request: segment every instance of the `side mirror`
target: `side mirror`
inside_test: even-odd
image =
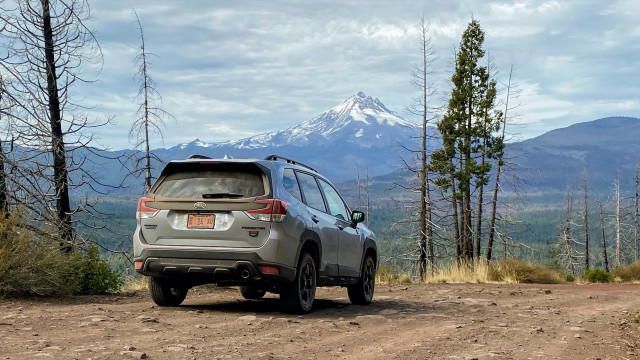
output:
[[[353,224],[356,224],[364,221],[365,219],[365,215],[363,212],[359,211],[353,211],[351,216],[351,220]]]

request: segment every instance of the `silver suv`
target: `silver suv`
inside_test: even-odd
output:
[[[311,167],[283,157],[272,155],[263,160],[247,159],[214,159],[195,155],[186,160],[169,162],[147,195],[139,199],[136,213],[137,227],[133,236],[134,262],[136,271],[149,277],[150,296],[159,306],[179,306],[185,298],[190,287],[213,282],[220,286],[239,285],[241,293],[246,299],[261,299],[267,291],[279,294],[283,310],[292,313],[305,313],[311,310],[315,297],[316,286],[347,286],[349,299],[355,304],[369,304],[373,298],[378,255],[374,234],[363,224],[364,212],[350,210],[332,184]]]

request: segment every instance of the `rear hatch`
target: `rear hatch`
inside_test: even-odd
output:
[[[260,247],[267,241],[272,223],[256,217],[252,213],[261,212],[270,206],[271,192],[267,174],[269,170],[250,162],[225,162],[201,160],[169,163],[148,195],[139,200],[137,217],[144,241],[149,244],[180,246],[230,247],[237,248]]]

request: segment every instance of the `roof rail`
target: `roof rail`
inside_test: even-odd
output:
[[[188,155],[187,159],[211,159],[213,158],[206,156],[197,154],[193,154],[189,156]]]
[[[306,168],[312,171],[317,172],[317,170],[316,170],[310,166],[307,165],[289,158],[277,155],[269,155],[264,159],[267,160],[272,161],[276,161],[280,160],[290,164],[298,165]]]

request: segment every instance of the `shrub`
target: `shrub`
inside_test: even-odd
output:
[[[614,269],[611,273],[612,277],[620,279],[623,282],[627,282],[640,281],[640,260],[626,267]]]
[[[13,214],[7,218],[0,216],[0,296],[49,295],[64,295],[72,293],[76,283],[75,274],[75,258],[61,252],[59,242],[53,237],[32,231],[23,226],[19,214]]]
[[[575,281],[575,277],[571,274],[565,274],[564,276],[564,280],[567,282],[573,282]]]
[[[411,278],[409,274],[402,274],[398,271],[392,267],[388,265],[380,265],[376,273],[376,279],[378,282],[385,283],[389,284],[398,283],[404,284],[411,283]]]
[[[611,282],[612,278],[612,275],[604,270],[599,268],[594,268],[596,269],[587,269],[584,274],[584,279],[588,281],[588,282],[597,283],[606,283]]]
[[[119,289],[121,282],[119,275],[111,271],[105,261],[101,259],[97,247],[90,247],[86,254],[78,253],[65,253],[60,251],[60,239],[42,232],[33,230],[24,225],[19,214],[15,213],[7,218],[0,215],[0,296],[15,296],[38,295],[44,296],[82,294],[102,294],[115,292]]]
[[[425,280],[426,282],[433,283],[483,283],[487,282],[487,262],[483,260],[475,260],[472,262],[459,262],[455,261],[447,265],[444,265],[437,268],[433,277],[429,274]]]
[[[524,261],[515,259],[503,259],[497,262],[489,264],[488,277],[490,281],[501,281],[524,283],[552,284],[561,282],[559,275],[547,267],[542,265],[532,265]]]
[[[119,274],[110,269],[107,262],[100,257],[97,246],[90,246],[85,254],[79,256],[77,270],[77,284],[74,290],[74,294],[83,295],[94,295],[109,294],[117,292],[122,284],[122,280]]]

